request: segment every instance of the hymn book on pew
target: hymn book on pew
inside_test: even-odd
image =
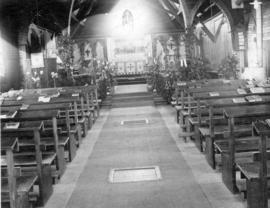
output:
[[[50,102],[50,97],[41,96],[38,98],[38,102],[42,102],[46,103]]]
[[[265,120],[269,127],[270,127],[270,119],[267,119]]]
[[[22,104],[22,107],[21,105],[20,110],[26,110],[30,107],[29,106],[28,104]]]
[[[18,96],[17,99],[17,101],[22,100],[23,97],[22,96]]]
[[[229,80],[223,80],[223,84],[230,84],[232,82]]]
[[[4,127],[6,129],[18,129],[20,124],[19,122],[13,122],[11,123],[6,123]]]
[[[60,93],[58,92],[50,96],[51,98],[55,98],[60,96]]]
[[[254,95],[250,96],[246,96],[247,101],[250,102],[261,102],[262,100],[262,98],[258,95]]]
[[[4,119],[7,118],[14,118],[16,116],[17,112],[18,111],[13,111],[15,112],[9,112],[6,114],[2,114],[1,113],[0,118]]]
[[[247,94],[247,92],[243,89],[239,89],[241,88],[237,89],[237,93],[241,95],[243,94]]]
[[[261,87],[256,87],[254,88],[250,88],[250,91],[253,93],[263,93],[266,91]]]
[[[186,86],[188,84],[185,82],[179,82],[178,81],[177,86]]]
[[[246,103],[246,102],[245,98],[233,98],[232,101],[233,99],[233,103]]]
[[[212,97],[221,95],[218,93],[220,92],[209,92],[209,95]]]

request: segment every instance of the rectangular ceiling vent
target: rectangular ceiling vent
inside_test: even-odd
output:
[[[150,167],[146,167],[126,168],[121,168],[113,169],[110,171],[109,180],[112,183],[120,183],[133,182],[150,181],[159,180],[162,178],[161,175],[160,170],[158,166],[148,166]]]

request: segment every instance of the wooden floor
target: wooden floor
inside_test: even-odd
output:
[[[134,207],[138,208],[143,207],[156,208],[160,207],[207,208],[241,208],[246,207],[245,202],[241,199],[239,195],[234,195],[226,188],[222,182],[220,172],[212,169],[207,163],[203,154],[201,154],[192,142],[184,143],[182,138],[178,138],[179,128],[175,120],[175,110],[170,106],[163,106],[159,107],[149,106],[142,107],[105,109],[101,110],[101,115],[95,124],[93,129],[89,131],[80,148],[75,159],[68,167],[59,184],[54,187],[54,193],[45,207],[51,208],[66,207],[95,207],[102,208],[110,207],[121,208]],[[109,182],[109,173],[112,168],[141,167],[143,166],[159,166],[162,178],[162,180],[115,184]],[[146,118],[150,123],[146,125],[140,124],[128,126],[121,125],[121,121],[126,120],[141,120]],[[115,89],[123,93],[127,93],[130,91],[138,92],[144,87],[134,85],[134,88],[121,88]]]

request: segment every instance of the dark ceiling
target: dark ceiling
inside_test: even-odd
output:
[[[5,22],[6,21],[12,21],[16,23],[15,25],[35,23],[35,24],[57,33],[60,33],[63,29],[67,27],[70,7],[72,0],[0,0],[0,20]],[[88,16],[100,14],[109,13],[112,8],[116,5],[119,0],[74,0],[74,2],[72,24],[78,23],[83,20]],[[200,7],[199,13],[202,13],[201,20],[204,20],[209,18],[220,12],[217,6],[210,1],[206,0],[204,4]],[[157,4],[162,7],[157,0],[153,0]],[[174,2],[179,2],[176,0],[168,0]]]

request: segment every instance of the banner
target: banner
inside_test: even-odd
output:
[[[31,67],[34,68],[43,68],[44,66],[44,59],[42,51],[41,53],[32,53],[31,56]]]

